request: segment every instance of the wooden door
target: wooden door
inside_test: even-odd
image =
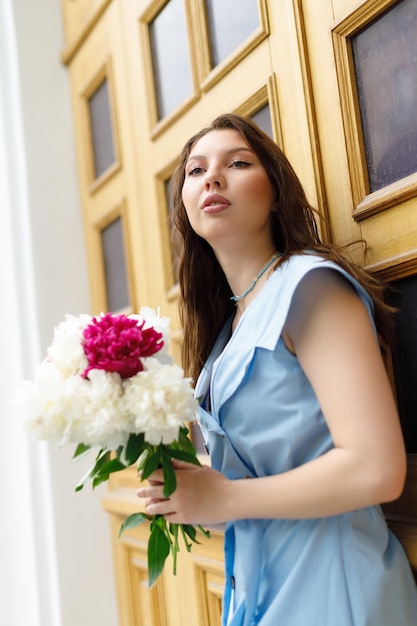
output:
[[[398,342],[392,353],[393,375],[408,453],[408,477],[404,494],[399,501],[384,507],[390,524],[405,546],[413,566],[417,570],[417,403],[415,398],[417,339],[417,121],[415,113],[417,109],[417,0],[376,0],[361,2],[350,0],[329,0],[318,3],[308,0],[297,3],[303,16],[315,109],[327,205],[334,239],[341,244],[362,237],[367,243],[366,254],[358,245],[355,258],[391,283],[394,289],[388,299],[400,309],[397,318]]]
[[[407,30],[416,31],[416,0],[241,0],[91,0],[80,2],[62,0],[68,45],[62,54],[70,73],[94,313],[105,309],[134,311],[144,304],[158,308],[172,319],[171,354],[180,359],[181,335],[176,309],[178,293],[168,227],[169,201],[167,189],[184,141],[218,114],[230,111],[252,116],[284,150],[301,179],[310,200],[328,220],[331,227],[323,229],[323,237],[343,244],[363,238],[369,243],[365,254],[360,244],[351,249],[353,258],[395,284],[392,300],[400,306],[399,325],[400,340],[392,358],[393,383],[397,388],[409,459],[409,477],[403,498],[386,508],[391,525],[404,544],[413,565],[417,568],[417,429],[413,421],[417,412],[413,391],[417,378],[416,364],[417,222],[417,168],[410,145],[389,158],[389,149],[401,141],[402,124],[416,133],[415,116],[407,117],[410,106],[417,110],[415,50],[414,40]],[[117,539],[118,528],[126,515],[139,509],[135,472],[129,470],[115,477],[103,502],[111,521],[121,626],[217,626],[220,622],[223,575],[221,529],[208,541],[180,555],[179,573],[174,579],[169,566],[153,589],[147,590],[146,555],[147,529],[140,527]],[[376,172],[385,152],[385,179]],[[401,73],[402,81],[397,92],[391,81]],[[387,133],[392,114],[397,121]],[[383,99],[382,111],[374,106]]]

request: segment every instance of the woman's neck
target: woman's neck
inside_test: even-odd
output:
[[[217,257],[222,268],[225,274],[231,289],[236,303],[237,313],[241,314],[258,294],[261,290],[269,276],[274,264],[276,252],[271,245],[250,253],[247,251],[241,254],[224,254],[221,258]]]

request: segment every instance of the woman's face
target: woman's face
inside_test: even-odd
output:
[[[185,178],[182,191],[183,202],[192,228],[200,236],[207,240],[214,249],[218,246],[234,242],[241,243],[271,242],[270,217],[274,195],[271,183],[259,159],[237,130],[230,129],[211,131],[200,139],[192,148],[185,168]]]

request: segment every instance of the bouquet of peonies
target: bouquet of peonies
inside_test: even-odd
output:
[[[151,309],[144,306],[138,315],[116,315],[109,313],[94,317],[83,315],[76,317],[68,315],[55,330],[53,341],[32,382],[24,381],[15,401],[23,422],[36,438],[51,441],[59,445],[70,443],[78,444],[73,458],[86,454],[94,447],[99,448],[94,464],[75,489],[81,490],[87,481],[91,480],[93,488],[108,479],[111,474],[134,464],[138,466],[142,479],[148,478],[156,468],[162,467],[164,475],[164,494],[166,498],[176,490],[176,478],[171,459],[178,459],[199,465],[195,450],[189,438],[184,422],[193,419],[197,405],[189,379],[184,378],[183,370],[174,363],[168,353],[169,331],[169,318],[162,318]],[[196,527],[183,524],[168,524],[162,515],[149,516],[144,513],[135,513],[127,518],[120,528],[119,537],[126,529],[135,527],[145,520],[150,520],[150,536],[148,544],[149,585],[151,586],[162,572],[167,555],[172,552],[175,575],[180,532],[188,552],[196,538]],[[198,527],[208,537],[208,531]]]

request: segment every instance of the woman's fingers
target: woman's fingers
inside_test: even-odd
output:
[[[175,459],[172,459],[172,462],[174,469],[181,470],[195,470],[199,468],[200,466],[194,464],[179,460]]]
[[[159,469],[148,478],[150,482],[137,490],[137,496],[146,500],[146,513],[150,515],[164,515],[167,520],[173,523],[188,523],[192,524],[199,523],[205,524],[210,523],[217,523],[225,521],[225,489],[229,482],[223,475],[206,466],[199,466],[181,461],[174,460],[173,463],[177,480],[177,488],[168,499],[163,497],[163,478]]]
[[[163,493],[163,483],[158,483],[145,487],[140,487],[137,491],[138,497],[156,500],[165,500]]]
[[[164,488],[163,471],[159,469],[153,472],[147,479],[148,486],[138,488],[137,493],[138,497],[152,499],[155,501],[163,501],[167,499],[163,497],[163,486]],[[189,463],[173,459],[172,463],[175,470],[179,471],[194,470],[198,468],[196,465]],[[142,480],[142,471],[138,474]]]

